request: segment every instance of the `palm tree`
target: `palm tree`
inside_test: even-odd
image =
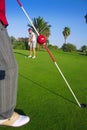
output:
[[[48,25],[48,22],[47,22],[42,18],[40,16],[37,18],[35,18],[31,21],[33,21],[33,24],[37,30],[39,34],[43,34],[44,35],[48,38],[50,35],[50,29],[51,25]],[[28,24],[28,26],[32,28],[35,33],[36,33],[33,27],[31,26],[33,25]]]
[[[65,41],[65,45],[66,44],[66,40],[67,38],[70,34],[70,28],[69,27],[65,27],[62,33],[64,37]]]

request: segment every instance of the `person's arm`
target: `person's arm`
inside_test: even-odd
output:
[[[33,41],[34,34],[32,34],[28,41],[31,42]]]
[[[8,26],[8,22],[6,18],[5,3],[5,0],[0,0],[0,20],[3,25]]]

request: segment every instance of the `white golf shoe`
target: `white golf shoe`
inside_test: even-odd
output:
[[[32,59],[35,59],[36,57],[37,56],[33,56]]]
[[[30,118],[27,116],[17,114],[19,113],[14,112],[12,116],[10,118],[2,120],[0,120],[0,124],[1,126],[5,126],[18,127],[22,126],[26,124],[30,121]]]
[[[31,54],[30,56],[29,54],[28,58],[32,58]]]

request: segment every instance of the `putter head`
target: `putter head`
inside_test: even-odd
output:
[[[87,105],[82,103],[81,105],[80,103],[81,107],[82,108],[86,108],[87,106]]]

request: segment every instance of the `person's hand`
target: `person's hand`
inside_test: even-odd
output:
[[[30,42],[28,42],[28,46],[30,46]]]

